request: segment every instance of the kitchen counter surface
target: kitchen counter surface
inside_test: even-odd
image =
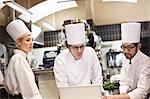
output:
[[[38,69],[33,69],[34,74],[37,75],[48,73],[52,73],[53,75],[53,69],[51,68],[36,68]]]
[[[33,69],[33,71],[35,75],[36,76],[49,73],[52,74],[53,74],[53,69],[49,68],[35,68],[37,69]],[[0,84],[0,89],[4,88],[4,85],[2,84]]]

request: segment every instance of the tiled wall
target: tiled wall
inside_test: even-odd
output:
[[[121,25],[119,24],[113,24],[109,25],[105,25],[99,26],[95,26],[95,30],[97,34],[98,35],[100,35],[101,36],[103,41],[108,41],[121,40]],[[45,45],[44,45],[45,47],[56,46],[57,42],[58,44],[58,38],[59,40],[58,35],[59,31],[49,31],[51,32],[46,32],[44,33],[44,37]],[[146,37],[150,37],[150,23],[149,21],[147,22],[140,22],[142,23],[141,26],[142,24],[141,31],[142,29],[141,33],[142,31],[141,36],[142,38]]]
[[[109,24],[111,25],[107,25],[95,26],[95,30],[98,36],[99,35],[101,36],[103,41],[107,41],[120,40],[121,38],[121,25],[119,24]],[[39,46],[41,45],[37,46],[36,44],[36,47],[47,47],[56,46],[57,42],[58,44],[59,39],[58,35],[60,31],[48,31],[50,32],[45,32],[44,35],[44,46]],[[9,42],[10,43],[14,42],[12,40],[6,32],[4,27],[0,27],[0,42],[4,43],[5,44]],[[142,32],[141,36],[142,38],[146,37],[150,37],[150,21],[145,21],[147,22],[140,22],[142,23],[142,27],[141,28]]]
[[[96,33],[101,36],[103,41],[110,41],[117,40],[121,40],[121,25],[119,24],[114,24],[110,25],[96,26],[95,29]],[[150,37],[150,22],[141,22],[141,36],[142,38],[146,37]]]
[[[112,25],[107,25],[97,26],[96,25],[95,30],[97,34],[97,35],[101,36],[103,41],[107,41],[120,40],[121,38],[120,32],[121,34],[120,24],[114,24]]]
[[[142,25],[141,29],[142,31],[141,36],[142,38],[149,37],[150,37],[150,21],[146,21],[148,22],[142,22],[141,25]]]
[[[59,31],[51,31],[49,32],[45,32],[44,35],[44,46],[47,47],[56,46],[56,44],[57,44],[59,39],[58,38]]]

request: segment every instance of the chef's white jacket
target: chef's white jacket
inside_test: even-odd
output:
[[[132,58],[131,63],[132,64],[129,64],[129,60],[125,59],[123,60],[123,64],[121,72],[122,78],[120,82],[120,93],[128,93],[129,97],[132,99],[144,99],[146,96],[149,91],[150,93],[150,58],[142,53],[141,51],[138,51],[136,55]]]
[[[54,66],[54,70],[55,78],[57,86],[58,87],[76,86],[92,84],[102,84],[102,72],[99,60],[94,50],[90,47],[85,47],[82,58],[78,60],[75,60],[71,53],[70,53],[69,49],[66,49],[62,51],[61,52],[55,59]]]
[[[13,95],[21,93],[23,98],[24,99],[42,99],[42,98],[39,91],[37,86],[35,82],[35,77],[31,68],[29,65],[27,60],[26,59],[27,54],[24,52],[20,50],[16,49],[15,51],[14,49],[14,54],[10,60],[7,68],[5,74],[5,84],[7,88],[8,91]]]

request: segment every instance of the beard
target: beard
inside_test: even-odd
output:
[[[137,53],[133,54],[125,53],[124,54],[127,59],[132,59],[135,55]]]

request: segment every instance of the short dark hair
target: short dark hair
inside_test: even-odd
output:
[[[133,43],[136,47],[140,42],[136,43]]]

